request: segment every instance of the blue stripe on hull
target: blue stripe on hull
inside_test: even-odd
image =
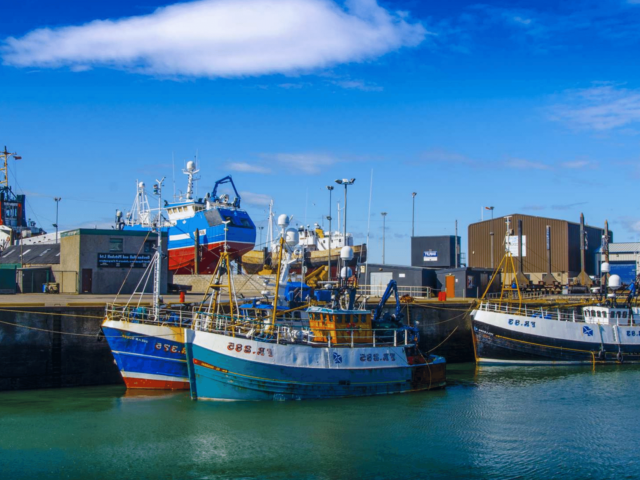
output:
[[[184,351],[184,343],[172,341],[165,338],[158,338],[128,331],[124,331],[104,326],[103,330],[120,371],[135,373],[170,376],[182,378],[187,378],[187,372],[186,355]],[[158,350],[157,345],[162,347]]]
[[[194,361],[190,363],[193,368],[196,385],[192,390],[193,396],[202,399],[247,400],[268,400],[313,399],[400,393],[411,391],[415,389],[412,382],[412,371],[414,367],[363,369],[326,369],[291,367],[285,367],[242,360],[214,352],[196,345],[189,345]],[[428,389],[424,386],[418,389]]]

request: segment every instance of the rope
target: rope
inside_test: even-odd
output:
[[[427,352],[427,353],[431,353],[445,343],[453,334],[457,330],[459,326],[456,326],[452,332],[439,344],[435,347]]]

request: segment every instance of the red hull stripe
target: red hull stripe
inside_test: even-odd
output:
[[[174,390],[186,390],[190,388],[189,382],[177,381],[157,380],[125,377],[124,379],[126,387],[129,389],[151,389]]]

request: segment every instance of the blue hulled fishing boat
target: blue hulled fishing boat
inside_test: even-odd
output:
[[[308,325],[300,326],[286,320],[286,311],[281,314],[274,308],[269,318],[255,318],[244,316],[231,304],[228,314],[217,313],[214,299],[210,308],[197,312],[191,328],[184,331],[192,398],[212,400],[277,400],[331,398],[412,392],[445,387],[446,380],[446,363],[444,358],[435,355],[425,356],[418,350],[418,333],[416,329],[402,324],[398,318],[385,321],[381,318],[382,306],[373,314],[368,310],[354,309],[355,285],[351,283],[350,269],[344,266],[341,281],[331,287],[332,302],[329,306],[312,306],[307,309]],[[292,228],[285,233],[289,245],[297,244],[297,232]],[[285,247],[284,233],[280,241],[280,258]],[[220,263],[226,271],[226,262],[224,254]],[[350,254],[350,247],[345,247],[345,260]],[[276,284],[276,300],[280,287]],[[347,308],[339,307],[343,301]]]

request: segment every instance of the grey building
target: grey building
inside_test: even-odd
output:
[[[147,281],[143,278],[155,251],[157,243],[157,234],[146,231],[129,231],[98,229],[77,229],[62,233],[60,241],[60,270],[66,272],[75,272],[75,284],[66,283],[60,288],[63,293],[128,294],[141,289],[148,293],[153,291],[153,277]],[[163,251],[164,255],[161,272],[161,293],[166,293],[168,279],[167,234],[163,231]]]
[[[427,287],[434,289],[436,286],[436,271],[432,269],[408,266],[381,264],[368,264],[366,271],[366,277],[360,279],[360,284],[371,286],[371,291],[373,295],[381,295],[386,288],[390,280],[396,280],[398,287],[413,287],[412,291],[414,296],[426,296],[427,291]],[[409,289],[402,289],[409,294]]]
[[[460,237],[452,236],[421,236],[421,237],[411,237],[411,265],[415,267],[440,268],[448,268],[460,266]]]

